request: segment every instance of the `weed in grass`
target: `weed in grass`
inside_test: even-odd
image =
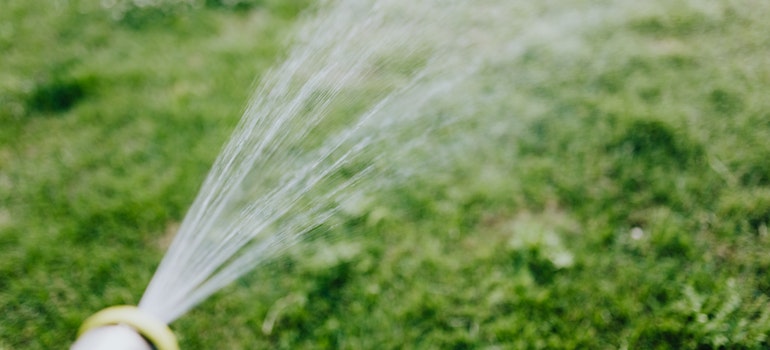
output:
[[[85,82],[69,79],[54,78],[54,80],[39,84],[28,99],[27,104],[30,109],[43,112],[60,112],[65,111],[72,107],[86,96],[87,88]]]

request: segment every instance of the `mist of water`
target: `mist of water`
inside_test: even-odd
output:
[[[515,122],[510,116],[478,114],[479,94],[492,94],[505,99],[505,89],[515,89],[516,81],[507,82],[504,73],[491,78],[485,67],[516,60],[531,44],[550,40],[568,42],[576,29],[596,20],[592,17],[604,4],[596,4],[586,10],[561,9],[557,3],[504,0],[452,1],[425,0],[341,0],[320,2],[301,19],[298,30],[284,60],[262,78],[229,142],[218,157],[140,303],[139,307],[168,323],[251,269],[305,238],[339,211],[340,203],[355,193],[384,189],[446,160],[447,151],[432,136],[446,130],[463,134],[463,123],[512,126]]]

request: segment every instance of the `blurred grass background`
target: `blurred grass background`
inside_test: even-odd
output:
[[[577,48],[550,41],[532,45],[518,60],[490,68],[513,78],[507,103],[482,110],[520,120],[517,131],[478,142],[494,152],[460,158],[451,172],[415,180],[379,197],[365,210],[348,210],[336,232],[352,238],[320,243],[311,250],[290,254],[283,263],[262,267],[172,324],[184,349],[236,348],[658,348],[662,349],[767,348],[770,329],[770,259],[767,226],[770,219],[770,27],[770,3],[755,1],[650,1],[627,17],[592,31]],[[235,124],[257,78],[280,58],[293,23],[310,1],[249,0],[149,1],[7,1],[0,12],[0,314],[0,349],[49,349],[72,341],[83,318],[104,307],[117,304],[136,304],[214,158]]]

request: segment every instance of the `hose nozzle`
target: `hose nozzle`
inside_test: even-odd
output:
[[[78,332],[78,339],[69,350],[100,350],[104,349],[119,350],[179,350],[176,338],[167,325],[137,308],[133,306],[113,306],[100,311],[85,320]]]

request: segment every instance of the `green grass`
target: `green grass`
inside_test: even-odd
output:
[[[770,234],[770,99],[766,98],[770,80],[770,5],[758,0],[725,1],[696,0],[673,3],[658,1],[586,34],[578,47],[561,47],[558,42],[532,45],[521,58],[485,72],[516,77],[504,104],[489,105],[482,113],[495,113],[518,121],[517,129],[479,140],[472,150],[495,150],[481,154],[459,153],[452,170],[429,178],[418,178],[378,197],[366,210],[344,212],[332,240],[288,255],[279,263],[265,265],[172,324],[184,349],[325,348],[654,348],[666,349],[763,348],[770,347]],[[49,349],[71,342],[84,318],[105,306],[137,303],[165,249],[166,239],[183,217],[216,154],[234,126],[255,79],[282,56],[283,43],[305,1],[201,1],[205,6],[170,5],[146,8],[102,9],[97,2],[54,2],[10,0],[0,10],[0,317],[0,349]]]

